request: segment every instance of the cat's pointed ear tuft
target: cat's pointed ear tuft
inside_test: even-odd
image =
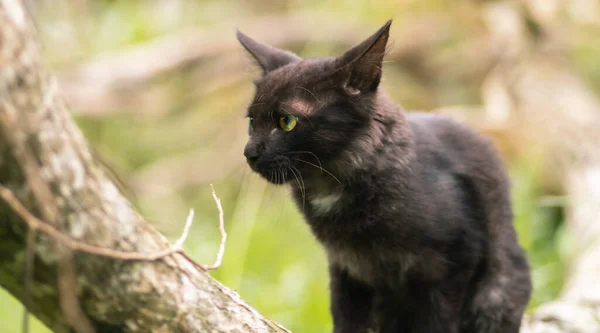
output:
[[[390,20],[374,34],[362,42],[346,52],[345,54],[338,58],[339,73],[343,86],[353,93],[363,93],[375,91],[379,85],[382,74],[382,65],[388,39],[389,35],[389,30],[392,20]]]
[[[262,44],[244,34],[238,29],[236,34],[237,38],[244,48],[252,55],[263,70],[263,74],[267,74],[269,72],[286,65],[294,62],[301,61],[300,57],[288,51],[278,49],[268,45]]]

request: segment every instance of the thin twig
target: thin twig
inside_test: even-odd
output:
[[[26,239],[25,267],[24,268],[24,283],[23,302],[24,308],[22,326],[22,331],[25,333],[29,333],[29,311],[31,304],[31,292],[33,279],[34,269],[35,249],[34,245],[37,230],[34,228],[29,228]]]
[[[96,331],[94,327],[83,311],[77,295],[77,278],[75,264],[72,250],[65,247],[61,244],[57,244],[57,250],[61,253],[57,263],[58,267],[57,274],[59,301],[60,307],[67,321],[77,333],[95,333]]]
[[[37,201],[38,208],[42,218],[51,224],[55,224],[59,214],[59,210],[53,198],[53,196],[48,186],[42,177],[42,173],[36,159],[31,150],[26,144],[15,135],[11,135],[15,128],[24,127],[16,117],[20,113],[9,102],[3,102],[0,109],[4,108],[4,112],[0,113],[0,126],[3,127],[6,134],[4,137],[10,145],[17,148],[13,150],[15,160],[19,165],[25,176],[32,192]],[[43,97],[46,99],[48,94]]]
[[[221,201],[216,194],[213,184],[210,184],[211,188],[212,196],[216,204],[219,211],[219,227],[221,235],[221,240],[218,254],[215,262],[212,266],[204,267],[205,270],[214,270],[218,269],[221,265],[225,250],[225,246],[227,238],[227,234],[224,225],[224,215],[222,206]]]
[[[180,250],[182,249],[183,244],[187,238],[188,234],[192,224],[195,213],[193,209],[190,209],[188,216],[186,219],[186,221],[182,235],[178,238],[173,247]]]
[[[13,210],[24,220],[31,230],[39,230],[50,236],[71,250],[83,252],[116,259],[137,261],[155,261],[175,253],[182,255],[182,256],[196,267],[206,271],[218,269],[221,265],[225,250],[227,235],[224,225],[224,215],[221,202],[217,195],[211,183],[212,195],[219,211],[219,224],[221,235],[221,240],[219,249],[215,263],[207,267],[197,263],[183,252],[182,247],[189,233],[194,217],[194,210],[191,209],[187,218],[183,233],[171,247],[152,253],[144,253],[128,251],[122,251],[90,244],[75,239],[61,232],[53,226],[39,219],[31,214],[15,196],[11,190],[0,184],[0,197],[6,201]]]
[[[86,243],[75,239],[61,232],[52,225],[40,220],[29,212],[14,195],[10,190],[2,185],[0,185],[0,195],[11,207],[18,215],[20,215],[30,228],[40,230],[66,246],[70,249],[116,259],[126,260],[155,261],[177,252],[181,251],[181,245],[187,237],[194,214],[193,210],[190,210],[182,236],[177,240],[176,245],[153,253],[144,253],[123,251],[102,247]]]

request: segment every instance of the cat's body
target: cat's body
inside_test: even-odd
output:
[[[332,313],[335,333],[366,333],[368,329],[383,333],[443,332],[452,333],[516,333],[531,290],[529,271],[523,251],[518,244],[513,226],[508,181],[501,162],[488,141],[469,129],[443,116],[419,113],[405,113],[378,88],[381,72],[380,66],[387,38],[388,24],[369,39],[339,58],[300,60],[295,55],[261,45],[240,34],[240,41],[255,56],[266,74],[257,84],[257,95],[249,110],[253,132],[245,152],[252,168],[273,183],[291,183],[294,198],[316,237],[326,250],[330,265]]]
[[[313,232],[326,249],[333,275],[347,275],[364,289],[363,297],[343,299],[345,306],[357,306],[360,313],[369,312],[367,305],[372,301],[381,302],[387,298],[398,307],[386,318],[380,319],[397,328],[386,332],[422,332],[412,326],[420,304],[427,303],[432,294],[418,295],[426,289],[435,294],[464,289],[478,294],[480,304],[474,303],[474,298],[460,295],[444,304],[437,304],[438,309],[424,321],[418,323],[423,332],[454,332],[448,325],[473,327],[463,332],[515,332],[530,289],[527,265],[520,248],[513,248],[517,238],[512,228],[507,183],[500,163],[488,143],[469,130],[442,116],[429,114],[409,113],[406,120],[413,140],[408,147],[404,133],[398,138],[382,129],[382,150],[365,156],[360,170],[353,177],[343,178],[343,186],[324,173],[320,179],[304,179],[304,187],[292,182],[295,201],[301,207]],[[352,315],[337,320],[336,326],[349,326],[347,332],[354,332],[356,316]],[[490,319],[479,323],[473,322],[479,316],[467,310],[483,307],[481,315],[494,315]],[[482,200],[491,200],[499,211],[485,211]],[[513,298],[522,301],[515,314],[509,312]],[[333,287],[334,298],[345,292],[339,285]],[[497,228],[499,240],[491,238],[489,228]],[[459,313],[464,309],[468,313],[461,321]],[[488,224],[491,218],[497,219],[497,225]],[[415,154],[406,154],[413,146]],[[487,284],[481,284],[484,274]],[[506,267],[498,267],[503,260]],[[485,329],[486,325],[495,329]]]

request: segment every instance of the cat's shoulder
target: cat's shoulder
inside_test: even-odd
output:
[[[463,170],[478,166],[482,169],[497,170],[503,166],[498,152],[490,138],[484,136],[474,129],[467,125],[459,122],[447,115],[434,113],[420,112],[407,112],[407,118],[414,138],[417,154],[424,158],[436,156],[450,162],[455,168]]]
[[[487,146],[491,141],[469,126],[454,119],[447,115],[433,112],[423,112],[413,111],[406,113],[408,122],[417,140],[422,139],[439,140],[448,144],[469,145],[473,144]]]
[[[434,112],[414,111],[406,112],[406,116],[412,127],[423,127],[431,131],[448,131],[453,132],[460,131],[475,132],[466,125],[455,120],[448,115]]]

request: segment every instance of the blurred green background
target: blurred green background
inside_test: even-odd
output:
[[[384,89],[407,109],[429,110],[447,106],[481,106],[481,87],[493,64],[489,28],[485,22],[484,7],[493,1],[428,0],[348,1],[270,1],[264,0],[224,1],[144,0],[99,1],[85,0],[29,1],[48,64],[57,73],[78,124],[96,151],[127,187],[140,210],[158,229],[174,241],[179,235],[190,207],[196,210],[195,224],[184,248],[198,263],[213,263],[219,242],[218,213],[208,186],[213,182],[223,204],[229,238],[222,267],[211,274],[264,314],[296,332],[327,332],[331,329],[325,256],[300,217],[285,188],[269,185],[249,170],[241,153],[247,136],[244,110],[253,93],[252,79],[259,73],[235,39],[236,27],[262,41],[291,49],[303,56],[334,55],[369,36],[388,19],[393,18],[391,37],[393,47],[384,67]],[[529,310],[556,297],[562,288],[569,242],[564,231],[564,197],[542,171],[543,163],[525,144],[502,141],[507,135],[496,137],[512,176],[516,228],[532,264],[535,289]],[[555,20],[570,26],[569,44],[564,47],[567,62],[596,92],[600,92],[600,31],[597,11],[591,19],[576,21],[577,11],[567,6],[559,8]],[[0,289],[0,332],[20,332],[22,306]],[[47,332],[36,320],[30,332]],[[562,1],[546,1],[560,6]]]

